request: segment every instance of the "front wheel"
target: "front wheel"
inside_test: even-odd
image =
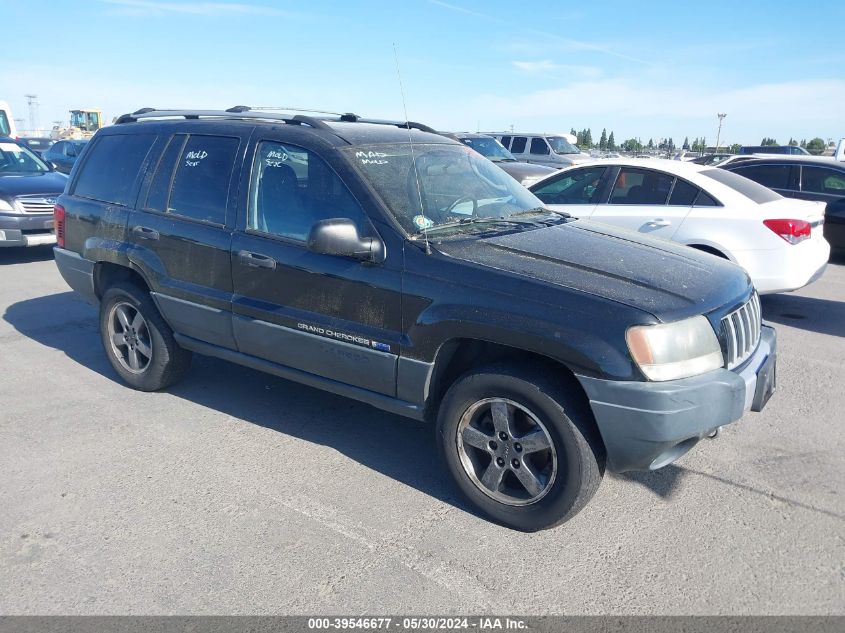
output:
[[[604,451],[590,411],[579,398],[537,372],[512,366],[500,365],[470,372],[457,380],[448,391],[440,407],[437,430],[440,448],[451,475],[467,498],[484,514],[503,525],[524,531],[534,531],[552,527],[568,520],[587,504],[599,486],[604,470]]]
[[[160,315],[149,294],[133,284],[121,283],[111,287],[104,293],[100,305],[100,330],[102,343],[109,361],[120,376],[129,386],[142,391],[155,391],[171,385],[181,378],[190,366],[191,353],[178,345],[174,339],[172,331]]]

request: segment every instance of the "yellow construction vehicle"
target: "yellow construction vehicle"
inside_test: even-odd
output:
[[[70,111],[70,127],[54,126],[51,133],[51,138],[59,140],[66,139],[88,139],[92,137],[97,130],[104,126],[102,114],[101,110],[89,109],[76,109]]]

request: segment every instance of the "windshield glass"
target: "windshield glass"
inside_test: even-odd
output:
[[[579,148],[571,144],[563,137],[552,136],[546,138],[555,154],[579,154],[580,152]]]
[[[11,130],[8,118],[5,111],[0,110],[0,136],[6,136],[10,135]]]
[[[0,142],[0,175],[11,173],[39,173],[48,172],[49,169],[44,162],[35,155],[32,151],[12,142]]]
[[[413,145],[413,160],[409,143],[350,148],[345,150],[348,156],[360,169],[366,179],[380,195],[405,231],[412,236],[457,223],[466,222],[453,228],[457,233],[468,229],[476,223],[503,219],[542,207],[543,203],[502,170],[466,146],[447,144],[429,144]]]
[[[516,161],[515,157],[507,150],[495,139],[491,137],[469,137],[460,139],[464,144],[470,147],[490,160],[494,162],[511,161]]]

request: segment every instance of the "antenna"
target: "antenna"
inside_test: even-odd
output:
[[[410,123],[406,123],[409,135],[409,142],[412,161],[412,167],[414,171],[421,215],[425,216],[425,212],[421,190],[421,184],[416,162]],[[395,62],[405,118],[405,122],[410,122],[408,115],[397,52],[395,42],[393,42],[393,49]],[[425,245],[425,251],[427,255],[431,254],[430,245],[428,239],[426,222],[423,221],[422,225]]]

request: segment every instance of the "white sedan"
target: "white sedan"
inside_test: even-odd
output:
[[[633,159],[612,159],[592,162],[565,169],[536,182],[529,189],[550,208],[567,212],[578,218],[587,218],[674,241],[729,259],[745,268],[760,294],[790,291],[803,287],[820,276],[828,261],[830,247],[823,236],[824,206],[819,203],[786,198],[746,178],[718,168],[677,161],[644,161]]]

